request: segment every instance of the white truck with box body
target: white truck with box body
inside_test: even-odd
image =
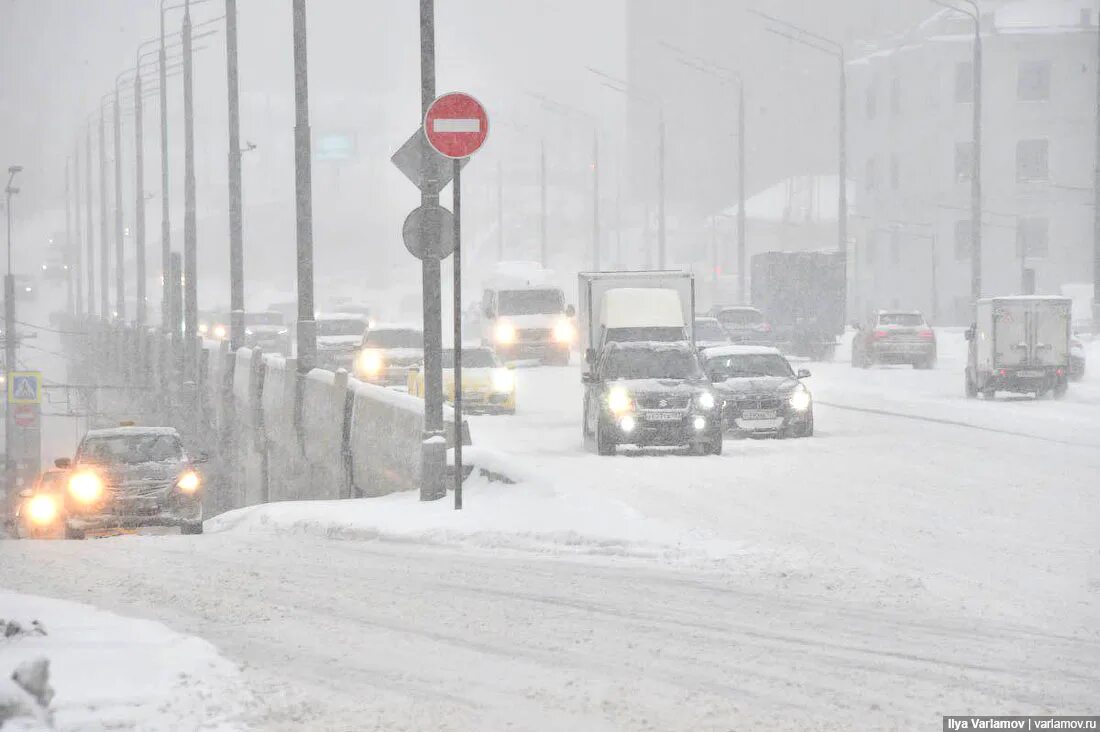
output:
[[[483,345],[492,348],[503,361],[510,361],[531,359],[550,364],[567,365],[576,339],[576,327],[573,320],[574,307],[566,304],[564,292],[554,281],[553,273],[540,267],[537,263],[517,262],[501,262],[485,280],[481,302],[481,340]]]
[[[1066,393],[1068,383],[1072,300],[1058,296],[1013,296],[982,299],[977,302],[975,322],[965,334],[969,343],[968,362],[965,375],[966,395],[972,398],[980,394],[991,400],[997,391],[1033,393],[1039,398],[1051,392],[1058,399]]]
[[[695,303],[694,280],[691,273],[676,271],[638,271],[634,272],[583,272],[578,275],[579,320],[580,340],[584,356],[582,368],[586,372],[590,371],[607,343],[656,341],[669,342],[686,341],[691,342]]]

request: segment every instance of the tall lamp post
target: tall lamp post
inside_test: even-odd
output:
[[[23,170],[22,166],[14,165],[8,168],[9,177],[5,188],[6,200],[7,235],[7,267],[4,282],[4,307],[5,325],[3,334],[5,346],[5,389],[10,394],[11,374],[16,368],[16,344],[14,278],[12,270],[12,197],[19,193],[19,189],[13,185],[16,175]],[[10,399],[6,399],[5,414],[5,488],[9,500],[15,488],[15,464],[12,453],[13,418]]]

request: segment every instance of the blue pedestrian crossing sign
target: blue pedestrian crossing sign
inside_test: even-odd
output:
[[[8,382],[8,404],[37,404],[41,402],[41,394],[42,376],[41,372],[10,372]]]

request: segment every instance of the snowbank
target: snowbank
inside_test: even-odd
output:
[[[32,628],[35,620],[45,632],[24,632],[0,639],[0,679],[0,702],[21,690],[8,680],[15,668],[34,669],[36,659],[48,659],[48,682],[54,693],[49,706],[57,730],[119,729],[162,730],[233,730],[245,727],[240,721],[247,697],[236,668],[204,640],[175,633],[159,623],[122,617],[86,605],[15,593],[0,589],[0,612],[8,619],[15,619],[24,628]],[[43,729],[41,716],[36,727],[32,718],[0,724],[5,729]]]

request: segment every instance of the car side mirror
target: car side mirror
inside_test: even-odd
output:
[[[71,467],[71,459],[66,457],[55,459],[54,464],[56,468],[61,469],[67,469]]]
[[[964,336],[967,341],[972,341],[974,338],[974,330],[971,328],[969,328],[965,331]]]
[[[493,309],[490,305],[483,308],[482,313],[485,318],[491,320],[495,318],[494,314]]]
[[[797,373],[797,378],[802,379],[811,377],[811,372],[806,369],[799,369]]]
[[[195,456],[191,458],[191,463],[198,464],[205,463],[209,461],[209,457],[206,452],[200,451]]]
[[[32,489],[23,489],[19,491],[19,496],[22,498],[28,498],[33,497],[34,493]]]
[[[589,348],[585,350],[585,362],[588,364],[593,364],[596,360],[596,356],[595,349]]]
[[[584,372],[581,376],[581,380],[583,384],[592,384],[598,382],[595,374]]]
[[[576,315],[576,310],[574,306],[570,304],[566,306],[565,312],[566,316],[571,318]]]

